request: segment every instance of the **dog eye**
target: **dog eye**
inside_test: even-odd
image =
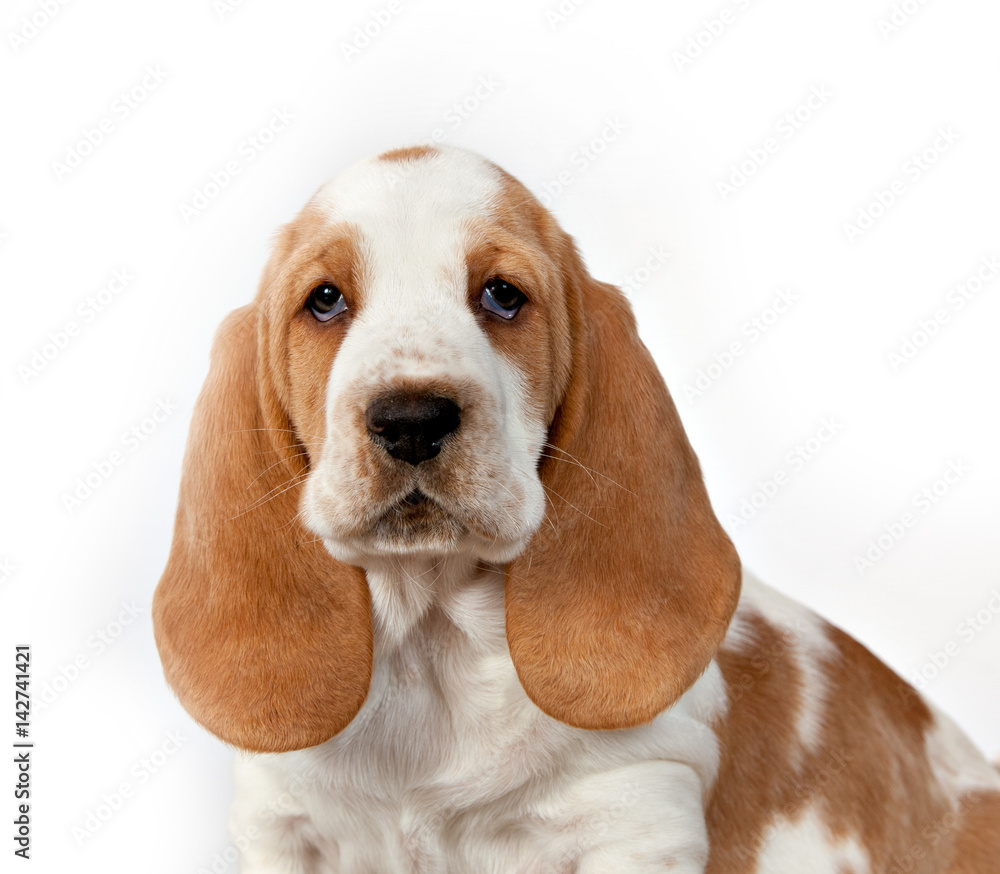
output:
[[[527,300],[526,296],[513,284],[498,277],[494,277],[485,282],[480,302],[483,308],[505,319],[512,319]]]
[[[307,301],[306,306],[317,320],[324,322],[331,319],[346,309],[346,302],[340,290],[332,284],[323,284],[313,289]]]

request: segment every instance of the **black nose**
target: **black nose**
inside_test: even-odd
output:
[[[443,439],[458,429],[460,422],[460,408],[452,399],[442,396],[411,394],[395,394],[377,398],[370,403],[366,411],[366,427],[372,441],[381,446],[393,457],[414,465],[435,457],[440,452]]]

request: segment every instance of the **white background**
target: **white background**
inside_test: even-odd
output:
[[[414,0],[361,4],[248,0],[229,9],[208,0],[169,3],[69,2],[47,21],[40,1],[5,3],[0,51],[3,132],[0,171],[0,242],[4,481],[0,538],[0,629],[12,688],[14,643],[33,645],[33,862],[36,871],[228,872],[226,823],[231,753],[191,722],[162,681],[148,608],[168,550],[187,420],[206,369],[210,337],[225,313],[251,299],[273,234],[333,172],[380,149],[434,139],[473,148],[498,162],[540,195],[565,182],[550,204],[600,279],[628,283],[643,333],[671,386],[718,510],[749,568],[851,631],[904,675],[937,673],[925,688],[990,755],[1000,752],[1000,599],[997,492],[1000,278],[993,278],[960,310],[947,301],[987,258],[1000,255],[1000,61],[996,52],[1000,7],[990,0],[908,1],[896,32],[879,32],[892,1],[703,0],[681,4],[626,2],[545,3]],[[862,574],[854,559],[908,511],[914,523]],[[890,358],[939,309],[947,318],[914,358],[894,368]],[[193,218],[181,210],[233,159],[239,171]],[[913,501],[953,465],[966,472],[924,512]],[[66,498],[115,451],[121,460],[77,506]],[[292,116],[262,151],[247,143],[278,111]],[[132,278],[98,314],[89,305],[118,270]],[[819,433],[825,419],[837,432],[795,465],[787,455]],[[719,185],[745,160],[753,174],[724,197]],[[905,189],[888,208],[869,208],[896,179]],[[863,211],[881,213],[852,241],[846,228]],[[385,26],[355,52],[356,27],[375,31],[379,9]],[[777,317],[769,308],[781,289],[795,301]],[[93,149],[85,138],[104,118],[111,127]],[[771,324],[755,341],[745,326],[754,316]],[[671,254],[648,273],[635,274],[657,250]],[[0,732],[13,740],[13,692]],[[15,806],[10,788],[0,791],[3,822]],[[753,518],[736,525],[743,500],[757,502]],[[735,340],[744,344],[726,368],[717,361]],[[126,116],[120,94],[139,95]],[[768,137],[777,149],[753,162]]]

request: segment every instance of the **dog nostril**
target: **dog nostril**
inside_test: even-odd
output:
[[[370,403],[365,414],[366,427],[371,440],[382,447],[393,457],[415,465],[438,455],[444,439],[458,429],[460,422],[460,407],[451,399],[443,396],[429,395],[395,394],[377,398]]]

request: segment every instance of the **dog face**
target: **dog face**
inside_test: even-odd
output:
[[[508,651],[526,693],[545,713],[577,727],[616,728],[647,722],[681,696],[711,661],[738,600],[740,563],[709,506],[698,465],[662,379],[637,334],[631,311],[620,292],[589,277],[570,238],[524,187],[491,163],[458,149],[412,149],[386,153],[346,171],[320,190],[279,237],[254,303],[230,315],[215,341],[213,365],[192,421],[171,557],[153,602],[157,640],[167,677],[191,713],[220,737],[248,750],[277,751],[316,745],[343,729],[368,695],[373,655],[372,611],[382,606],[364,571],[385,559],[408,555],[457,557],[490,565],[503,588]]]
[[[303,521],[339,560],[362,565],[381,555],[465,553],[490,562],[506,562],[520,554],[544,517],[545,498],[537,467],[555,410],[564,391],[571,355],[562,266],[550,253],[558,240],[544,213],[514,181],[471,154],[423,156],[402,151],[354,167],[323,187],[286,235],[280,294],[287,304],[289,383],[289,404],[295,433],[306,435],[310,466],[302,501]]]

